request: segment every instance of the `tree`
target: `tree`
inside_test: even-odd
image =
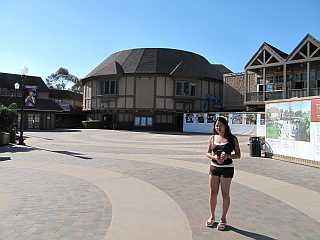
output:
[[[66,88],[68,83],[72,83],[73,85],[71,88],[72,91],[77,92],[81,92],[81,84],[80,79],[79,79],[74,75],[70,74],[67,68],[60,67],[57,71],[46,78],[46,82],[48,86],[48,87],[63,90],[67,89]]]
[[[74,82],[74,84],[71,88],[72,91],[74,92],[81,93],[82,91],[82,86],[81,81],[82,80],[78,79]]]

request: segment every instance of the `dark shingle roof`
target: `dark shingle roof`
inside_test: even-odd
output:
[[[79,93],[74,92],[67,90],[61,90],[49,88],[49,96],[50,98],[61,99],[68,99],[77,100],[81,101],[83,97],[83,95]]]
[[[280,56],[284,59],[287,59],[288,55],[288,54],[282,51],[268,43],[264,43],[271,48],[273,50]]]
[[[84,78],[85,79],[91,77],[105,75],[142,73],[141,74],[162,74],[183,77],[213,78],[222,80],[220,72],[217,67],[213,66],[203,57],[197,54],[190,52],[175,49],[159,48],[142,48],[138,49],[133,49],[117,52],[108,57]]]
[[[14,89],[14,85],[16,82],[20,83],[21,79],[21,75],[8,73],[0,73],[0,88]],[[39,90],[42,91],[48,91],[48,88],[41,78],[36,76],[30,76],[26,75],[23,80],[25,85],[29,85],[38,86]]]

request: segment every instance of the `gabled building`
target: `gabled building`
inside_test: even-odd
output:
[[[55,123],[56,113],[61,112],[62,110],[59,105],[50,99],[49,98],[49,89],[40,77],[32,76],[23,76],[23,83],[26,88],[24,89],[32,89],[34,92],[34,99],[31,105],[27,104],[26,98],[25,91],[21,91],[21,88],[18,90],[15,89],[15,83],[19,83],[21,87],[22,76],[17,74],[4,73],[0,73],[0,103],[7,106],[15,102],[18,106],[18,126],[20,126],[21,112],[21,107],[24,103],[24,129],[51,129],[55,128]]]
[[[320,96],[320,41],[308,33],[305,37],[290,54],[288,54],[267,43],[263,43],[261,46],[245,66],[245,71],[246,75],[245,80],[245,89],[244,102],[248,109],[259,110],[264,110],[265,101],[297,97]],[[256,76],[254,80],[247,78],[251,74],[255,74]]]
[[[55,124],[56,128],[75,128],[82,127],[81,121],[85,120],[85,115],[82,111],[83,99],[83,94],[70,91],[71,90],[62,90],[49,88],[49,98],[59,105],[63,111],[56,114],[56,119]]]
[[[83,105],[83,110],[87,112],[88,118],[103,121],[105,126],[120,129],[140,129],[173,130],[182,131],[183,112],[221,111],[222,106],[223,74],[232,72],[221,64],[211,64],[203,57],[194,53],[175,49],[155,48],[142,48],[117,52],[108,57],[81,81],[84,86]]]

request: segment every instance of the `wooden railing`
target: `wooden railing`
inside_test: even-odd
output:
[[[283,99],[283,91],[275,91],[273,92],[265,92],[265,100],[263,97],[263,92],[251,92],[246,94],[246,101],[249,102],[262,102],[266,100],[266,101],[271,100]]]
[[[272,100],[283,99],[283,91],[275,91],[273,92],[266,92],[266,99],[267,101]]]
[[[320,88],[311,88],[310,91],[310,96],[320,96]]]
[[[250,93],[246,93],[246,101],[249,102],[259,102],[264,100],[263,97],[263,92],[248,92]]]
[[[292,89],[288,90],[287,95],[288,98],[299,97],[307,97],[307,89],[305,88],[303,89]]]

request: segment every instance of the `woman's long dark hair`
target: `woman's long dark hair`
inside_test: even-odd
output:
[[[228,121],[223,117],[218,117],[216,121],[214,122],[213,129],[213,134],[215,135],[219,135],[215,128],[216,123],[218,122],[222,123],[225,127],[225,129],[224,138],[228,140],[228,142],[231,144],[233,151],[235,147],[235,142],[237,138],[231,132],[230,126],[228,125]]]

